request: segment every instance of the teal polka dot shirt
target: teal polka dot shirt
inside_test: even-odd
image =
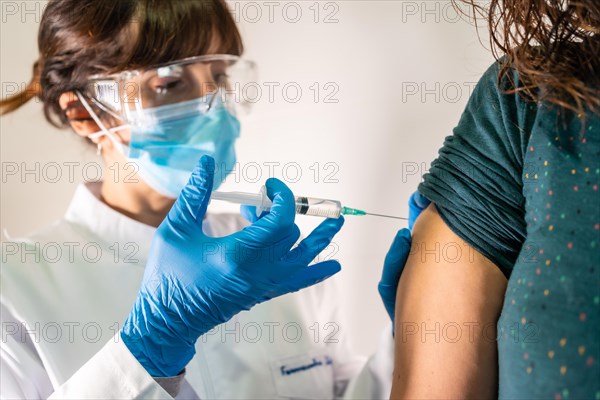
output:
[[[590,113],[576,115],[549,104],[528,102],[516,94],[505,94],[507,82],[498,83],[499,66],[495,62],[481,78],[453,134],[448,137],[418,190],[436,203],[440,215],[453,231],[497,265],[509,280],[498,328],[499,378],[499,397],[509,399],[600,399],[600,116]],[[511,75],[518,85],[518,73]]]

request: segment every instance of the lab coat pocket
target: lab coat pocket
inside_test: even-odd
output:
[[[299,399],[332,399],[334,395],[334,380],[333,359],[324,353],[309,353],[291,357],[289,357],[271,362],[271,370],[277,392],[282,398]]]

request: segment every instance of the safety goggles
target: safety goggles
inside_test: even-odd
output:
[[[208,112],[214,104],[222,104],[234,115],[249,111],[251,103],[242,95],[247,86],[256,82],[256,67],[254,63],[233,55],[207,55],[192,57],[147,68],[124,71],[109,75],[91,77],[88,82],[84,91],[84,96],[92,101],[94,107],[130,125],[139,125],[145,123],[148,113],[155,115],[157,110],[165,114],[163,118],[174,118],[183,117],[182,113]],[[193,108],[176,106],[180,104],[193,104]]]

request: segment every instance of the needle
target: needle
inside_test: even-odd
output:
[[[404,220],[408,220],[408,218],[394,216],[386,215],[371,213],[366,213],[366,215],[376,216],[380,217],[396,219]]]

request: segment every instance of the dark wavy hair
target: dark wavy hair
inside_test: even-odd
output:
[[[59,104],[61,94],[84,88],[88,78],[94,74],[115,72],[133,68],[145,67],[179,59],[206,54],[214,43],[218,43],[220,53],[239,55],[243,52],[243,43],[235,22],[224,0],[51,0],[46,7],[40,24],[38,36],[39,58],[33,65],[33,77],[25,90],[0,101],[0,116],[15,110],[34,98],[40,98],[43,102],[46,119],[57,127],[68,127],[68,121]]]
[[[475,0],[459,0],[471,5],[475,18],[485,17],[489,27],[491,47],[496,59],[502,63],[499,82],[506,77],[510,83],[507,93],[519,93],[531,101],[552,103],[581,115],[588,110],[596,114],[600,113],[600,0],[490,0],[488,4],[482,5]],[[519,84],[513,83],[510,72],[511,68],[519,73]]]

